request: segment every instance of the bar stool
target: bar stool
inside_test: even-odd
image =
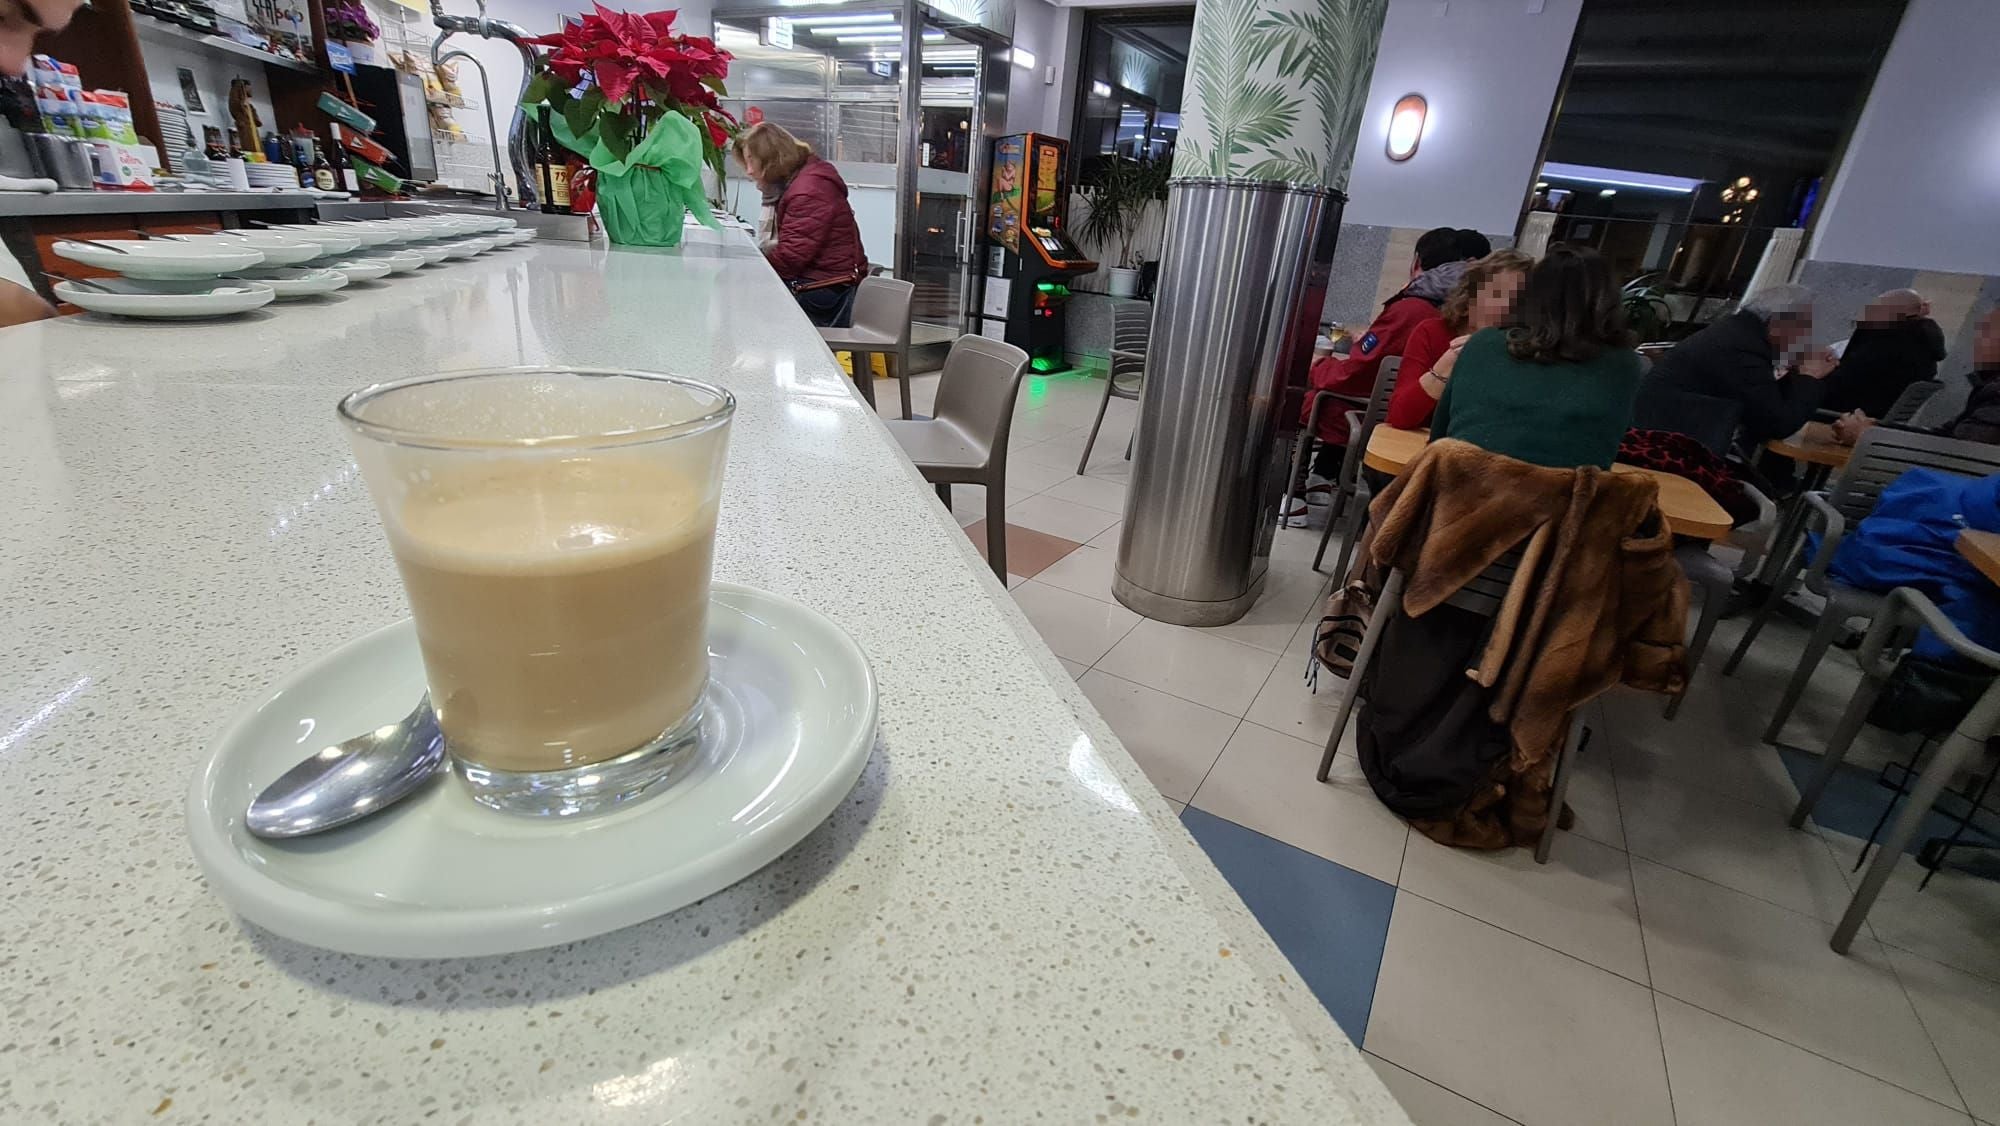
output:
[[[818,332],[831,350],[851,353],[854,375],[864,398],[872,408],[875,404],[871,356],[879,354],[889,357],[900,384],[902,419],[912,417],[910,377],[908,367],[910,340],[910,313],[915,286],[911,282],[873,276],[862,279],[858,284],[850,327],[821,327]]]
[[[1006,580],[1005,482],[1009,437],[1018,389],[1029,358],[1023,350],[1003,342],[968,333],[953,343],[940,376],[933,418],[926,420],[888,420],[884,423],[927,481],[933,482],[947,510],[951,508],[950,487],[956,483],[978,484],[986,487],[988,562],[1004,587]]]

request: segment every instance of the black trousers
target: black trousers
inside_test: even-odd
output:
[[[795,299],[812,324],[822,327],[847,327],[851,325],[853,307],[858,283],[799,291],[794,292]]]

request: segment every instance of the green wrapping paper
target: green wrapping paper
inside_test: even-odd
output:
[[[548,124],[560,143],[581,155],[597,172],[598,210],[610,239],[618,244],[673,247],[681,242],[684,212],[692,212],[702,224],[719,229],[702,186],[703,147],[697,125],[680,113],[667,113],[622,160],[599,138],[595,127],[580,136],[572,133],[563,114],[551,114]]]

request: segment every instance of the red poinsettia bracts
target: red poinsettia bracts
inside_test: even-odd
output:
[[[563,81],[573,87],[589,77],[613,106],[623,104],[638,87],[645,96],[719,111],[715,92],[703,79],[719,80],[727,75],[729,55],[705,37],[678,35],[672,29],[678,11],[670,10],[639,14],[617,12],[594,3],[595,12],[567,22],[560,32],[530,40],[536,45],[551,48],[545,64]]]

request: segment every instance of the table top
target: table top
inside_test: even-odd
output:
[[[1959,553],[1976,567],[1990,581],[2000,585],[2000,534],[1967,529],[1960,532],[1956,539],[1956,547]]]
[[[1853,446],[1831,440],[1830,433],[1816,433],[1811,423],[1797,433],[1785,438],[1766,442],[1766,449],[1800,463],[1837,468],[1845,466],[1853,452]]]
[[[1653,477],[1658,485],[1660,509],[1672,531],[1679,535],[1710,540],[1724,538],[1732,529],[1732,521],[1728,513],[1695,482],[1675,474],[1622,464],[1613,465],[1613,472],[1643,473]],[[1369,468],[1392,475],[1400,473],[1422,450],[1429,440],[1428,431],[1399,429],[1379,424],[1373,432],[1363,460]]]
[[[0,871],[0,994],[9,998],[0,1121],[413,1121],[436,1109],[439,1123],[736,1122],[750,1117],[868,1122],[1086,1120],[1110,1107],[1181,1120],[1405,1124],[1405,1117],[1038,638],[876,419],[755,249],[738,236],[698,231],[676,252],[543,243],[217,322],[163,325],[73,316],[0,331],[0,504],[11,526],[0,542],[0,819],[7,845]],[[448,368],[544,361],[664,369],[722,383],[738,396],[714,572],[813,605],[851,633],[869,656],[882,688],[879,743],[859,785],[828,822],[776,863],[727,890],[665,917],[558,949],[474,960],[396,961],[335,955],[249,928],[206,887],[184,837],[183,803],[196,763],[229,716],[280,675],[407,612],[391,558],[333,413],[337,396],[361,383]]]

